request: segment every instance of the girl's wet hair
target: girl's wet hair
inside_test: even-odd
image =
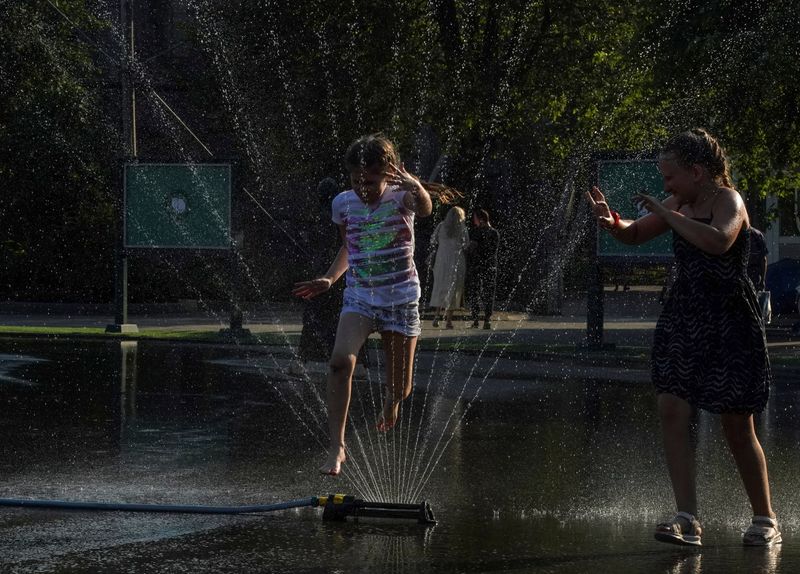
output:
[[[662,148],[660,156],[674,159],[678,164],[687,169],[696,164],[704,166],[717,184],[729,188],[733,188],[729,163],[724,150],[715,137],[702,129],[697,128],[678,134],[669,139]]]
[[[399,161],[399,156],[392,142],[381,134],[373,134],[360,137],[350,145],[345,155],[345,164],[349,170],[361,168],[386,167],[390,164],[398,165]]]
[[[345,164],[348,170],[375,168],[373,167],[387,168],[391,165],[400,166],[400,157],[393,143],[387,138],[381,134],[372,134],[360,137],[350,145],[345,155]],[[443,204],[448,204],[463,196],[460,192],[446,185],[419,180],[423,187],[431,194],[432,198]]]

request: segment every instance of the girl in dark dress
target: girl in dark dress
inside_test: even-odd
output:
[[[690,439],[690,418],[695,407],[720,414],[724,432],[755,515],[742,540],[745,545],[768,546],[782,541],[771,503],[766,461],[754,429],[753,414],[763,410],[769,394],[770,371],[763,325],[754,287],[747,277],[749,219],[742,199],[732,186],[727,158],[716,140],[704,130],[695,129],[670,138],[659,156],[659,167],[668,197],[663,202],[644,194],[634,198],[650,213],[635,221],[624,220],[606,204],[603,194],[596,187],[586,196],[599,225],[620,242],[637,245],[672,230],[677,275],[656,327],[652,357],[652,377],[656,390],[667,463],[678,511],[674,518],[656,527],[655,536],[659,541],[700,546],[702,531],[697,515],[694,451]]]

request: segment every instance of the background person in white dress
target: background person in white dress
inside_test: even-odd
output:
[[[433,272],[433,284],[429,304],[435,311],[433,326],[438,328],[440,315],[446,317],[446,328],[453,329],[452,319],[454,308],[461,307],[464,290],[466,263],[464,251],[469,241],[468,232],[465,223],[465,211],[459,207],[452,207],[448,212],[445,218],[434,230],[431,247],[435,257]]]

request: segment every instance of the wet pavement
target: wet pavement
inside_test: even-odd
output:
[[[698,419],[698,477],[705,546],[701,551],[662,545],[651,538],[654,523],[671,515],[671,494],[661,451],[652,390],[639,376],[623,380],[594,376],[515,376],[509,363],[483,363],[474,356],[449,352],[427,353],[417,366],[415,391],[396,430],[382,436],[374,430],[381,390],[380,363],[356,381],[349,429],[350,455],[345,476],[334,479],[317,475],[325,438],[321,375],[294,376],[286,366],[290,358],[248,348],[142,342],[56,341],[0,338],[0,497],[194,504],[262,504],[336,492],[392,502],[429,500],[440,523],[434,527],[379,521],[323,523],[319,509],[300,509],[255,516],[206,516],[0,509],[0,572],[766,572],[800,572],[800,501],[796,478],[800,462],[800,385],[777,381],[767,411],[758,417],[758,430],[769,460],[776,507],[786,543],[770,550],[741,547],[740,536],[750,513],[716,417],[702,413]]]

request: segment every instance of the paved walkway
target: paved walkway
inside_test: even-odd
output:
[[[560,316],[537,316],[511,312],[497,312],[494,318],[492,330],[474,329],[463,315],[457,315],[454,329],[433,328],[430,316],[425,316],[421,338],[431,343],[461,341],[470,343],[473,349],[495,349],[476,359],[479,351],[465,352],[464,368],[480,376],[490,372],[493,379],[508,379],[567,374],[581,377],[620,378],[640,380],[648,378],[647,357],[660,307],[657,288],[643,288],[627,292],[606,291],[605,299],[604,343],[616,350],[610,353],[590,353],[580,350],[586,339],[586,314],[585,299],[566,300]],[[142,329],[216,331],[228,326],[228,313],[195,311],[167,314],[130,315],[128,320]],[[793,337],[789,330],[798,317],[781,317],[768,328],[768,342],[776,371],[783,378],[800,380],[800,337]],[[254,333],[282,333],[298,336],[302,329],[302,306],[263,306],[259,310],[245,313],[244,326]],[[57,314],[0,314],[0,326],[102,327],[114,320],[107,315],[92,315],[66,314],[62,312]],[[420,357],[420,368],[437,359],[431,351],[422,351],[430,358]],[[525,349],[526,345],[531,352],[505,352],[505,359],[495,357],[497,349],[512,350]],[[627,356],[625,348],[636,347],[641,348]],[[619,370],[620,363],[625,362],[625,369]]]
[[[468,337],[483,339],[501,334],[514,336],[514,341],[541,344],[580,345],[586,338],[586,299],[577,298],[565,301],[560,316],[541,316],[515,312],[497,312],[494,317],[492,331],[473,329],[464,313],[456,314],[455,329],[433,328],[430,314],[424,314],[422,338],[448,338]],[[622,346],[649,346],[657,318],[661,308],[658,299],[658,289],[653,287],[639,287],[627,292],[605,291],[604,342]],[[176,329],[214,331],[228,326],[229,317],[226,312],[200,311],[195,309],[177,313],[129,314],[129,321],[142,329]],[[0,326],[94,327],[101,328],[114,321],[109,314],[81,314],[60,309],[54,312],[46,313],[33,309],[27,312],[3,313],[0,309]],[[302,305],[276,304],[272,306],[262,304],[258,310],[245,312],[244,326],[256,333],[276,333],[299,334],[302,328]],[[790,328],[798,320],[797,316],[777,317],[767,333],[770,346],[777,348],[800,347],[800,337],[791,337]]]

